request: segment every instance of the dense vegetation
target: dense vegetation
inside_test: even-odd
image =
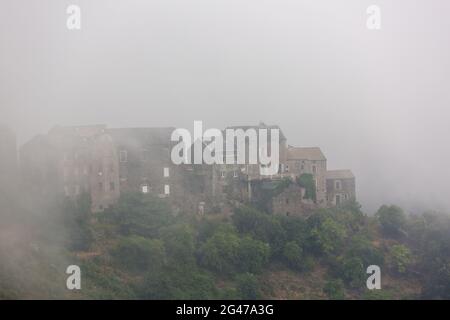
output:
[[[275,216],[251,207],[240,206],[231,217],[211,215],[200,218],[192,215],[175,216],[163,200],[137,194],[123,195],[117,205],[100,214],[89,214],[89,199],[85,196],[75,202],[65,201],[54,208],[64,239],[51,254],[47,245],[50,239],[42,234],[34,240],[40,249],[24,256],[22,271],[40,279],[27,286],[15,287],[16,282],[6,282],[6,277],[19,280],[20,276],[7,274],[12,269],[0,268],[0,298],[28,297],[159,299],[246,299],[269,298],[330,299],[450,299],[450,220],[448,216],[429,213],[416,216],[406,215],[399,207],[383,205],[374,216],[370,217],[362,213],[357,202],[335,208],[318,210],[308,217]],[[68,264],[78,264],[82,271],[82,290],[74,292],[66,291],[64,268]],[[382,271],[382,290],[368,290],[366,286],[368,265],[379,265]]]

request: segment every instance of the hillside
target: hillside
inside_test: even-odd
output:
[[[202,218],[187,213],[175,216],[163,200],[131,194],[122,196],[117,205],[93,217],[89,212],[89,198],[83,197],[76,202],[63,201],[49,208],[26,208],[6,224],[2,224],[0,255],[0,298],[89,299],[364,299],[450,299],[450,220],[448,216],[429,213],[418,216],[407,215],[397,206],[382,206],[374,217],[366,216],[355,202],[336,208],[318,210],[307,217],[274,216],[250,207],[240,206],[231,217],[212,214]],[[82,289],[73,291],[66,290],[66,269],[68,265],[79,265],[82,271]],[[381,269],[381,290],[368,290],[366,285],[368,265],[378,265]]]

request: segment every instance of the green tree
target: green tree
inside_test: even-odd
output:
[[[236,278],[237,288],[238,286],[238,291],[242,299],[247,300],[252,300],[261,299],[261,292],[258,280],[254,274],[250,273],[239,274]]]
[[[323,291],[327,296],[329,299],[336,300],[342,300],[345,298],[345,294],[344,285],[341,279],[334,279],[327,281],[323,289]]]
[[[239,262],[240,246],[240,241],[239,237],[235,232],[229,231],[219,230],[203,244],[200,250],[200,258],[202,265],[214,271],[221,273],[230,274],[236,271],[236,266]]]
[[[118,265],[132,272],[139,272],[152,270],[155,272],[160,271],[165,262],[165,254],[163,242],[160,240],[152,240],[137,236],[129,236],[121,239],[116,247],[112,250],[111,254]]]
[[[239,247],[239,260],[237,264],[240,270],[246,272],[257,273],[261,272],[263,268],[267,263],[269,259],[270,255],[270,246],[266,243],[253,239],[249,236],[245,236],[240,240]]]
[[[236,210],[232,217],[233,222],[240,233],[249,234],[256,239],[268,243],[272,250],[272,254],[276,255],[280,254],[284,246],[286,235],[277,217],[264,213],[250,207],[241,207]]]
[[[196,255],[195,233],[192,227],[189,224],[181,223],[160,229],[160,237],[164,243],[167,259],[169,264],[173,264],[185,269],[194,267],[196,264]]]
[[[406,217],[402,209],[396,206],[388,206],[384,205],[377,211],[376,215],[383,231],[388,235],[394,236],[398,236],[404,233],[404,228],[406,224]]]
[[[316,185],[313,174],[302,174],[301,176],[297,178],[297,184],[301,187],[305,189],[304,199],[312,199],[315,203],[316,201]]]
[[[305,267],[305,265],[303,253],[303,249],[294,241],[290,241],[284,246],[283,255],[284,259],[289,267],[296,270],[303,270]]]
[[[312,221],[310,221],[310,228],[308,242],[309,240],[309,245],[313,251],[313,252],[320,253],[327,255],[332,253],[336,253],[338,249],[342,248],[343,243],[346,236],[346,231],[345,227],[341,224],[335,221],[332,217],[324,215],[325,216],[319,217],[312,216]]]
[[[395,245],[391,247],[389,254],[389,261],[391,268],[391,269],[400,274],[404,274],[411,263],[412,259],[411,251],[406,247],[403,245]]]
[[[359,288],[363,286],[365,277],[365,271],[363,263],[361,259],[357,257],[344,257],[340,259],[341,263],[339,267],[339,276],[345,283],[351,287],[355,288]]]
[[[117,204],[110,209],[106,210],[101,216],[104,220],[117,224],[122,235],[138,235],[146,237],[159,237],[159,230],[174,223],[175,219],[166,203],[165,203],[159,199],[139,193],[129,193],[122,195]]]

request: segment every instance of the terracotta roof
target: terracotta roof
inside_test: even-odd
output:
[[[320,148],[316,147],[289,147],[288,150],[288,157],[287,155],[288,160],[326,160],[326,159]]]
[[[351,170],[331,170],[326,172],[326,179],[353,179],[355,178]]]

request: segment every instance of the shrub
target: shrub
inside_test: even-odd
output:
[[[240,274],[236,277],[236,281],[239,294],[243,300],[254,300],[259,299],[261,298],[261,294],[260,287],[258,281],[258,280],[254,274],[248,273],[243,273],[245,274]]]
[[[341,300],[345,298],[344,284],[343,283],[341,279],[335,279],[331,280],[328,280],[323,289],[323,291],[327,296],[329,299],[336,300]]]
[[[406,217],[402,209],[396,206],[388,206],[384,205],[377,211],[376,215],[383,231],[385,234],[393,236],[399,236],[404,232],[403,228],[405,227],[406,223]]]
[[[129,236],[131,237],[122,238],[117,245],[112,251],[112,256],[118,265],[132,272],[142,272],[150,269],[155,271],[160,270],[165,260],[164,246],[161,240],[151,240],[138,236]]]
[[[395,245],[390,249],[389,256],[389,260],[390,266],[393,271],[397,273],[402,274],[406,273],[408,267],[411,263],[412,257],[411,253],[409,249],[403,245]]]

